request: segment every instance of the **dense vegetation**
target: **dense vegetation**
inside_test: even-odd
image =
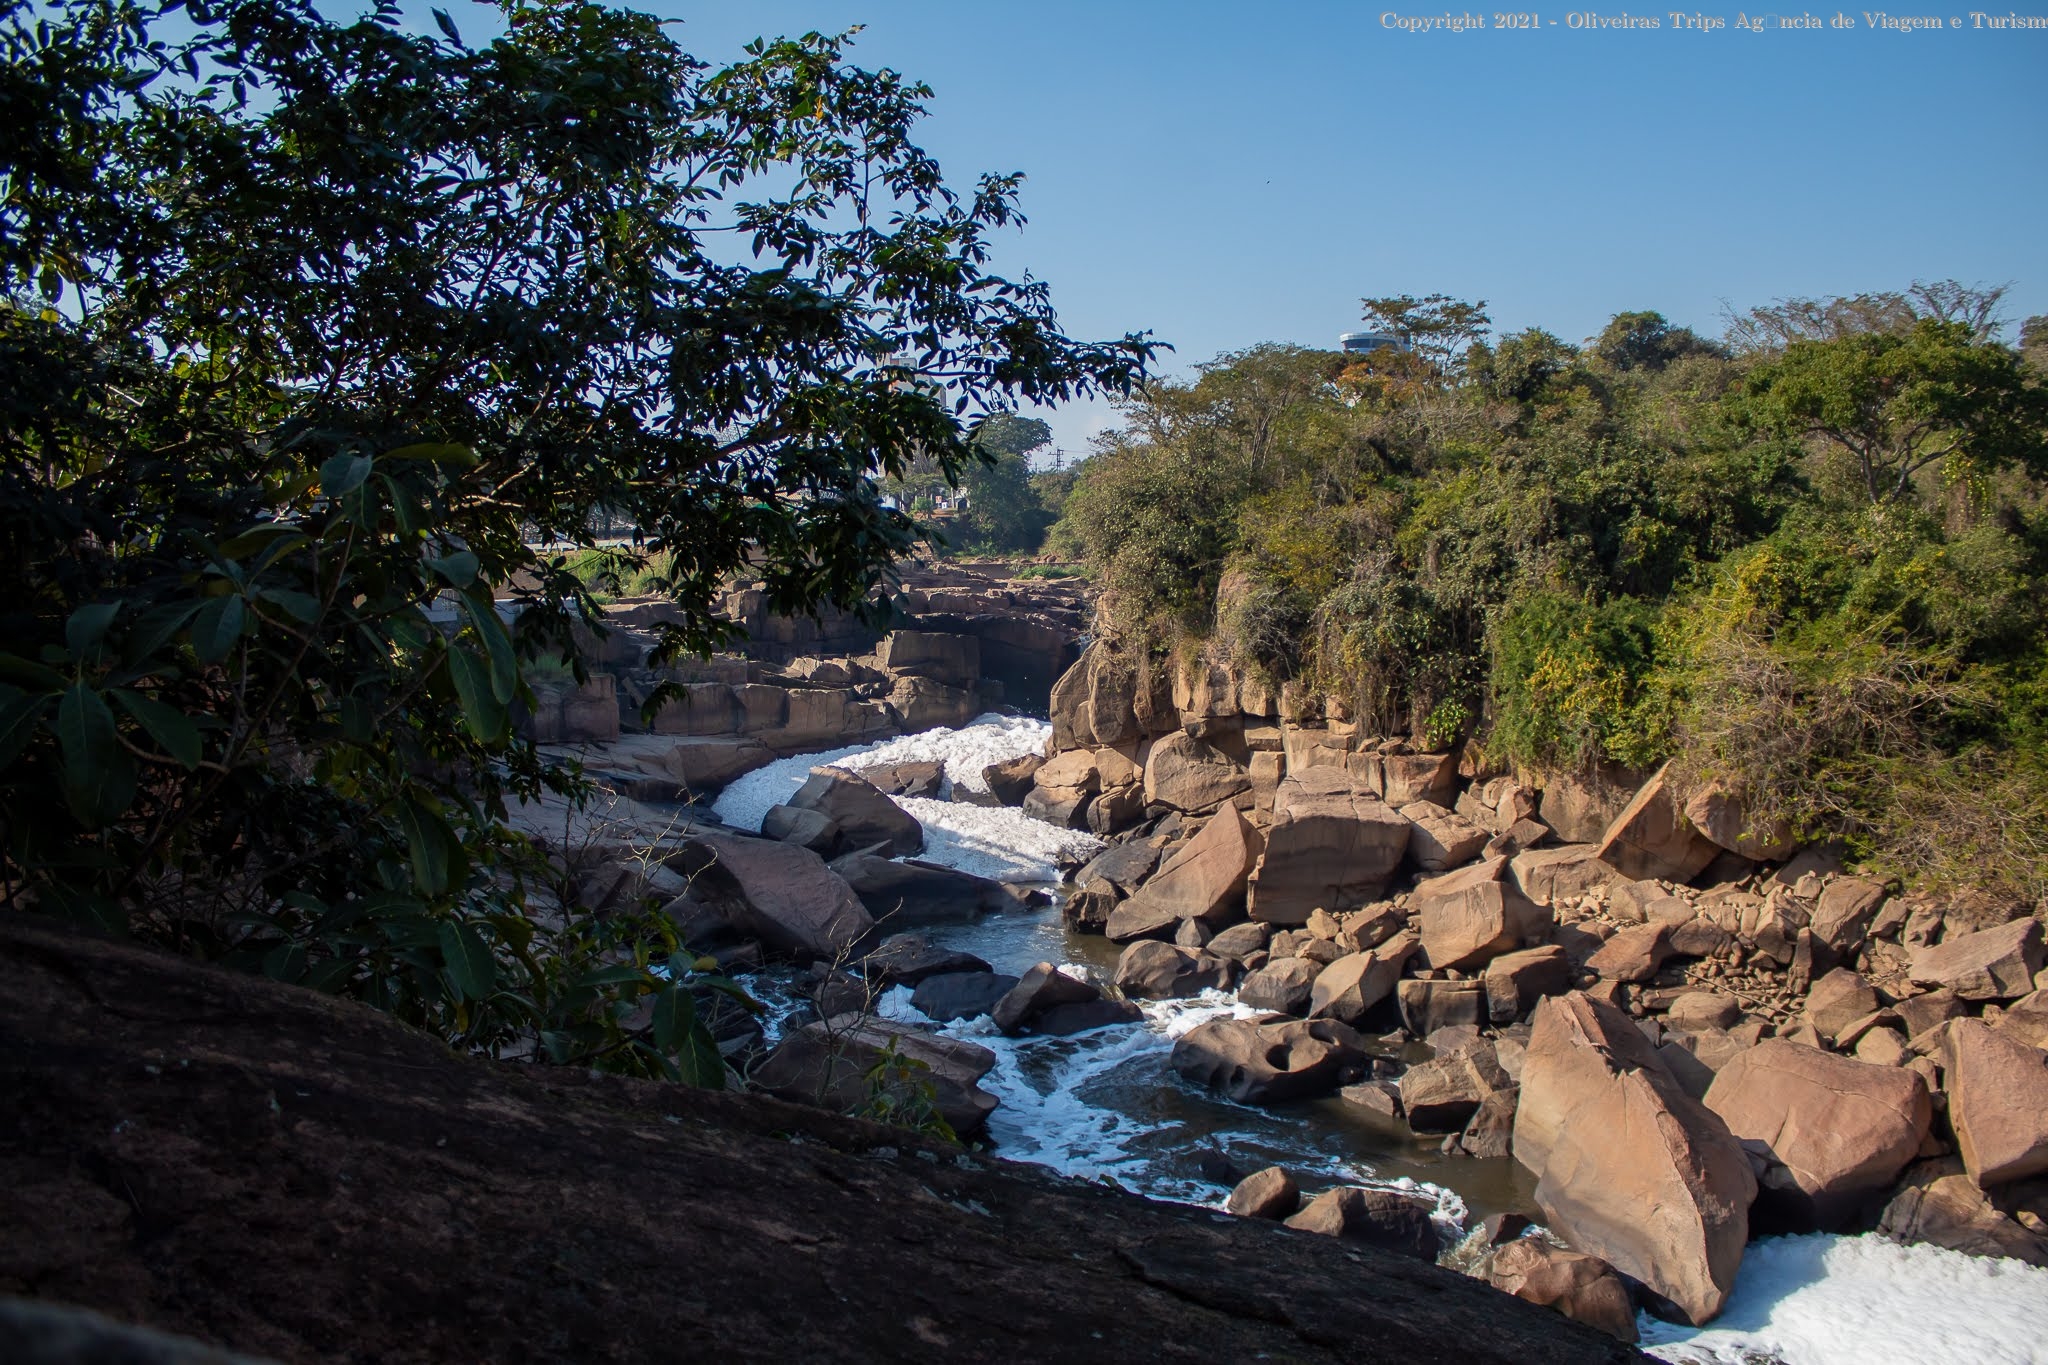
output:
[[[1105,621],[1115,633],[1150,648],[1207,647],[1267,674],[1345,696],[1381,732],[1470,742],[1494,760],[1550,769],[1649,768],[1676,755],[1687,770],[1743,783],[1759,819],[1782,815],[1808,834],[1840,833],[1897,870],[2029,899],[2048,891],[2048,406],[2037,318],[2008,346],[1995,322],[1999,293],[1945,284],[1850,299],[1789,301],[1736,318],[1725,341],[1708,340],[1649,312],[1623,314],[1582,346],[1534,329],[1488,341],[1480,308],[1444,298],[1367,300],[1367,320],[1412,342],[1362,358],[1270,345],[1219,358],[1190,382],[1156,384],[1124,406],[1126,422],[1083,466],[1052,540],[1085,557],[1106,588]]]
[[[1017,220],[1015,175],[954,191],[910,137],[928,90],[848,63],[833,37],[757,44],[723,68],[688,56],[654,19],[575,0],[507,3],[501,33],[472,45],[439,13],[437,34],[408,32],[394,5],[339,23],[305,0],[0,0],[0,555],[0,896],[373,1002],[465,1045],[715,1080],[683,956],[661,915],[591,917],[577,904],[574,872],[507,828],[507,801],[582,787],[511,733],[535,670],[560,669],[599,587],[646,572],[685,609],[664,647],[703,650],[723,638],[710,603],[741,564],[785,609],[859,605],[918,530],[875,486],[920,458],[951,480],[975,461],[972,434],[1021,403],[1129,386],[1151,349],[1139,338],[1087,345],[1060,333],[1041,283],[1011,283],[985,270],[987,234]],[[641,537],[616,563],[536,554],[532,544],[587,546],[619,524]]]

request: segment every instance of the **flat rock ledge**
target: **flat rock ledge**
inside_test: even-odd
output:
[[[361,1007],[75,932],[31,916],[0,917],[0,1189],[0,1294],[74,1305],[219,1347],[282,1361],[636,1361],[677,1357],[805,1361],[1224,1360],[1589,1363],[1646,1359],[1610,1337],[1435,1265],[1206,1210],[1163,1204],[778,1101],[456,1057],[435,1041]]]

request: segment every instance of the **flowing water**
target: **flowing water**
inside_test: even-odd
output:
[[[1231,1175],[1283,1164],[1309,1188],[1353,1182],[1411,1189],[1434,1197],[1447,1246],[1454,1244],[1490,1212],[1535,1213],[1532,1177],[1514,1161],[1443,1156],[1433,1143],[1382,1130],[1338,1098],[1262,1109],[1234,1104],[1182,1081],[1167,1064],[1174,1040],[1206,1019],[1254,1013],[1225,992],[1187,1000],[1143,1002],[1144,1020],[1066,1038],[1004,1038],[986,1018],[943,1025],[939,1031],[990,1047],[999,1060],[981,1085],[1001,1100],[988,1128],[998,1154],[1084,1178],[1107,1179],[1151,1197],[1216,1206],[1227,1196]],[[1668,1360],[1696,1365],[1861,1365],[1882,1361],[1953,1362],[1957,1365],[2048,1365],[2048,1271],[1919,1246],[1905,1247],[1871,1235],[1790,1237],[1758,1242],[1748,1250],[1728,1311],[1704,1331],[1642,1319],[1645,1347]],[[1059,860],[1087,857],[1101,842],[974,799],[987,796],[980,771],[993,762],[1041,750],[1050,732],[1043,721],[987,715],[966,727],[785,760],[732,783],[713,807],[729,825],[756,830],[767,808],[792,796],[813,764],[858,768],[912,760],[944,760],[954,800],[898,799],[926,828],[925,859],[1013,883],[1053,890]],[[1106,982],[1121,949],[1099,937],[1067,934],[1055,907],[918,931],[936,944],[967,951],[1016,976],[1042,960]],[[929,1025],[899,987],[878,1004],[885,1016]],[[788,999],[778,983],[763,977],[751,983],[771,1004]]]

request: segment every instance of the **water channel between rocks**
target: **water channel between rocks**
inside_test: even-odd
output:
[[[1168,1066],[1174,1040],[1208,1018],[1257,1013],[1214,990],[1189,1000],[1140,1002],[1145,1019],[1064,1038],[1004,1038],[986,1017],[940,1026],[939,1032],[988,1046],[999,1060],[981,1085],[1001,1101],[987,1128],[998,1155],[1084,1178],[1104,1178],[1151,1197],[1220,1207],[1232,1178],[1277,1163],[1294,1172],[1307,1190],[1353,1182],[1413,1189],[1435,1198],[1447,1246],[1494,1212],[1536,1213],[1533,1176],[1513,1160],[1445,1156],[1430,1142],[1376,1128],[1366,1114],[1337,1097],[1264,1109],[1234,1104],[1183,1082]],[[1790,1237],[1751,1245],[1727,1312],[1705,1331],[1642,1319],[1645,1346],[1667,1360],[1705,1365],[1854,1365],[1882,1361],[1954,1362],[1958,1365],[2048,1365],[2048,1271],[1921,1246],[1905,1247],[1871,1235]],[[728,825],[754,831],[768,808],[792,796],[814,764],[858,768],[914,760],[944,760],[956,800],[898,799],[926,828],[924,859],[1058,895],[1057,864],[1102,847],[1095,838],[974,801],[986,765],[1042,749],[1050,730],[1043,721],[986,715],[970,725],[781,761],[733,782],[713,806]],[[916,930],[935,945],[971,952],[1012,976],[1047,960],[1106,984],[1122,948],[1100,937],[1068,934],[1057,905]],[[786,982],[764,974],[748,982],[779,1017],[792,1002]],[[929,1025],[900,986],[878,1002],[883,1016]]]

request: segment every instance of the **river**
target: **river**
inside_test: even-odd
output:
[[[1292,1170],[1307,1188],[1359,1182],[1415,1190],[1435,1198],[1446,1246],[1455,1246],[1487,1213],[1511,1211],[1535,1215],[1532,1177],[1514,1161],[1443,1156],[1432,1143],[1380,1131],[1339,1098],[1261,1110],[1231,1103],[1181,1081],[1167,1066],[1174,1039],[1208,1017],[1254,1013],[1225,992],[1184,1000],[1143,1003],[1144,1021],[1066,1038],[1003,1038],[984,1017],[939,1029],[994,1049],[999,1061],[982,1085],[1001,1100],[988,1128],[998,1154],[1084,1178],[1109,1180],[1147,1196],[1219,1207],[1228,1192],[1228,1169],[1244,1174],[1276,1162]],[[2048,1365],[2048,1270],[1893,1242],[1873,1235],[1769,1238],[1749,1247],[1728,1309],[1705,1330],[1640,1318],[1645,1348],[1668,1361],[1700,1365],[1868,1365],[1874,1362],[1953,1362],[1957,1365]],[[1057,863],[1102,847],[1090,834],[1052,827],[1012,809],[975,804],[985,765],[1042,749],[1050,730],[1043,721],[987,715],[967,726],[785,760],[733,782],[713,808],[730,826],[756,830],[765,811],[794,793],[813,764],[855,768],[913,760],[945,760],[954,800],[899,799],[926,829],[925,859],[1057,894]],[[1071,965],[1106,981],[1121,949],[1099,937],[1067,934],[1056,906],[919,931],[935,943],[972,952],[1003,973],[1020,974],[1039,960]],[[898,987],[879,1002],[884,1015],[928,1024]],[[748,983],[772,1004],[788,1000],[774,977]]]

